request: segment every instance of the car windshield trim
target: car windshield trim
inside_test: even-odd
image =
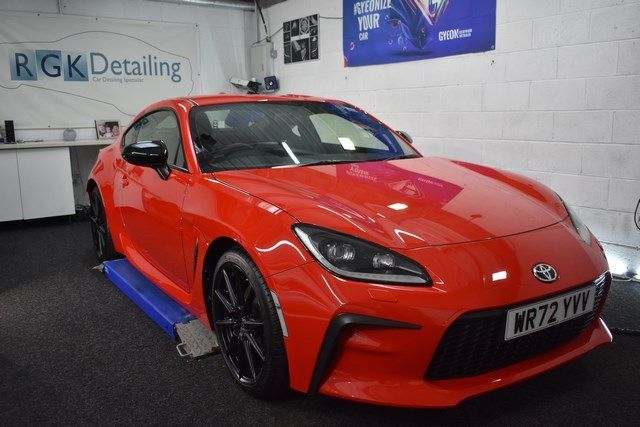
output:
[[[401,155],[393,156],[386,158],[382,158],[370,160],[323,160],[315,162],[311,162],[297,165],[292,165],[293,167],[314,166],[325,165],[342,164],[357,163],[372,162],[389,161],[415,158],[419,158],[420,156],[416,154],[410,154],[406,155]]]

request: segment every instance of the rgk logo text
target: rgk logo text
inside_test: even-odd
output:
[[[62,75],[65,81],[88,81],[88,71],[86,54],[78,52],[63,52],[59,50],[26,50],[14,52],[10,59],[11,75],[11,80],[37,80],[40,78],[60,78]]]

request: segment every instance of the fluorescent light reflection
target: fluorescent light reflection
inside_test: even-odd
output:
[[[407,209],[408,207],[409,206],[403,203],[395,203],[387,206],[389,208],[397,211]]]
[[[344,149],[347,150],[351,151],[355,150],[355,146],[353,142],[350,138],[346,137],[338,137],[338,140]]]
[[[505,271],[500,271],[492,274],[492,279],[495,283],[495,281],[505,280],[507,277],[507,272]]]
[[[296,165],[301,163],[292,151],[286,142],[287,141],[283,141],[281,144],[287,153]]]

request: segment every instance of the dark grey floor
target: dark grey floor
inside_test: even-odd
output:
[[[294,395],[284,402],[265,403],[247,396],[232,383],[219,356],[193,362],[180,358],[166,335],[99,273],[91,269],[97,262],[92,252],[88,222],[63,219],[0,226],[0,425],[23,423],[72,424],[130,424],[209,424],[218,423],[249,424],[492,424],[496,425],[533,424],[637,425],[640,414],[640,336],[615,336],[614,343],[563,367],[515,386],[469,400],[453,410],[406,410],[363,405],[321,396]],[[612,327],[636,328],[640,327],[640,283],[615,282],[604,317]]]

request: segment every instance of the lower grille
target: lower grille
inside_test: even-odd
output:
[[[593,311],[552,327],[508,341],[504,340],[507,311],[514,307],[469,313],[462,316],[449,327],[439,345],[426,374],[426,378],[432,380],[452,379],[479,375],[525,360],[558,347],[578,337],[592,325],[603,304],[603,296],[610,281],[610,275],[606,274],[595,280],[596,291]]]

